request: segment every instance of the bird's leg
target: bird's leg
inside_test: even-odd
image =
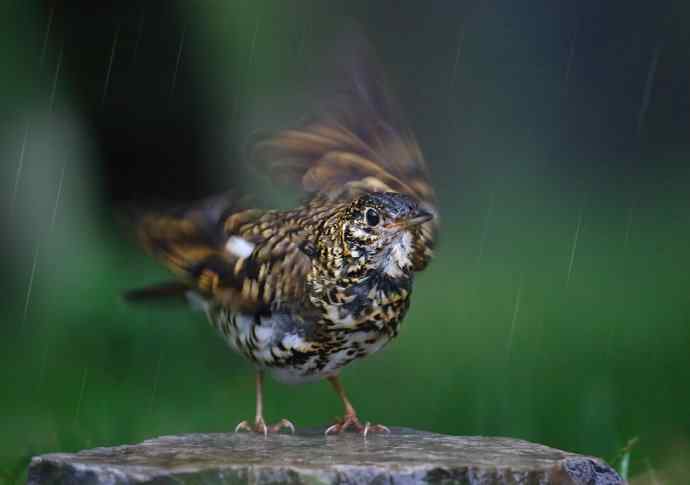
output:
[[[386,426],[380,425],[373,425],[367,421],[363,426],[358,418],[355,410],[348,398],[338,376],[333,376],[327,378],[330,383],[342,401],[345,409],[344,417],[335,424],[327,428],[325,432],[326,435],[333,433],[339,433],[351,427],[355,428],[359,432],[365,437],[371,432],[386,432],[390,433],[390,431]]]
[[[293,434],[295,431],[295,427],[288,419],[282,419],[275,424],[270,426],[266,425],[263,415],[263,371],[257,371],[256,376],[256,415],[254,425],[250,425],[248,421],[242,421],[236,426],[235,431],[245,430],[251,432],[261,433],[267,436],[269,432],[277,432],[284,428],[290,430]]]

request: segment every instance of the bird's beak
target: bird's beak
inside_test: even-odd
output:
[[[421,209],[418,209],[409,217],[392,222],[386,227],[393,228],[404,228],[416,226],[429,221],[434,218],[433,214],[425,210]]]
[[[406,220],[406,226],[413,226],[421,224],[429,221],[434,218],[433,214],[427,211],[422,209],[418,209],[413,217]]]

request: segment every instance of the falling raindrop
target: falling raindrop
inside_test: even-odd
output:
[[[495,190],[490,193],[489,203],[486,214],[482,230],[480,241],[478,259],[477,264],[480,265],[481,263],[488,234],[490,220],[492,214],[495,197]]]
[[[248,69],[246,69],[246,74],[237,80],[236,95],[233,101],[233,112],[238,112],[241,107],[241,101],[243,96],[244,86],[246,83],[246,76],[251,74],[251,70],[254,60],[254,52],[260,24],[261,16],[261,12],[259,11],[256,18],[254,31],[252,37],[248,54]]]
[[[519,278],[519,282],[515,298],[510,330],[507,345],[507,349],[509,353],[511,353],[514,339],[515,328],[518,316],[520,311],[522,290],[523,290],[523,274],[521,273]]]
[[[61,47],[59,52],[58,59],[56,66],[56,68],[53,79],[49,101],[49,111],[52,112],[53,110],[56,92],[57,85],[60,73],[63,55],[64,49],[65,48]]]
[[[58,210],[61,198],[63,187],[66,167],[67,166],[63,165],[59,179],[56,197],[54,204],[53,211],[51,216],[51,220],[49,228],[49,232],[52,232],[55,225]]]
[[[459,38],[457,46],[452,72],[451,82],[451,86],[454,86],[456,78],[457,72],[458,67],[465,35],[465,28],[464,23],[460,28]]]
[[[85,367],[82,373],[81,385],[78,399],[75,411],[74,422],[75,427],[78,423],[80,415],[82,403],[84,395],[87,382],[89,368]]]
[[[575,54],[577,39],[579,28],[579,22],[575,29],[573,33],[569,48],[568,59],[566,64],[566,68],[564,80],[564,87],[566,94],[568,90],[570,77]]]
[[[118,25],[115,31],[111,48],[111,51],[107,69],[103,90],[101,102],[102,107],[105,103],[105,102],[109,86],[111,73],[117,47],[118,39],[119,38],[120,26]]]
[[[310,27],[309,19],[305,19],[304,28],[300,30],[296,48],[297,55],[300,57],[304,54],[305,48]]]
[[[41,239],[39,238],[37,241],[35,246],[29,280],[25,297],[25,300],[23,316],[23,321],[26,321],[29,311],[35,278],[37,271],[38,262],[40,250]]]
[[[48,19],[42,47],[41,52],[40,58],[39,65],[42,66],[44,61],[51,30],[55,9],[55,2],[51,7],[50,13]]]
[[[157,390],[162,360],[163,354],[162,349],[158,358],[155,372],[151,398],[149,406],[149,414],[151,418],[153,416],[155,401]]]
[[[250,47],[248,65],[248,69],[250,73],[253,66],[254,59],[254,55],[260,24],[261,17],[259,12],[256,19],[255,26]]]
[[[656,47],[652,56],[645,85],[644,93],[637,120],[637,134],[640,135],[644,124],[644,121],[649,104],[654,81],[658,61],[662,48],[662,44],[660,41]]]
[[[14,208],[18,194],[19,187],[24,165],[24,161],[27,143],[30,127],[28,120],[25,125],[24,134],[23,134],[21,146],[13,190],[10,207],[12,213]]]
[[[179,44],[178,49],[175,66],[172,79],[170,91],[170,96],[172,97],[175,87],[182,55],[183,49],[186,33],[186,27],[182,32]]]
[[[586,197],[578,217],[578,221],[575,232],[573,237],[567,275],[566,282],[566,287],[570,281],[575,259],[579,237],[580,232],[583,219],[584,210],[586,205]]]
[[[574,263],[577,246],[578,241],[579,237],[579,233],[581,225],[582,218],[580,215],[576,229],[573,240],[568,268],[566,284],[568,284],[570,280]]]

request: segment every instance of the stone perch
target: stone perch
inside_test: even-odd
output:
[[[34,457],[29,467],[28,484],[33,485],[62,484],[221,484],[260,483],[320,484],[325,483],[352,484],[369,484],[453,483],[477,485],[510,484],[616,485],[625,483],[615,471],[600,459],[579,455],[516,439],[481,437],[459,437],[394,427],[391,434],[375,435],[365,439],[354,433],[325,437],[322,430],[303,430],[294,435],[278,434],[267,437],[243,433],[195,434],[155,438],[139,444],[87,450],[72,454],[55,453]]]

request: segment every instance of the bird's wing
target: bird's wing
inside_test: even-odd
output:
[[[336,59],[336,77],[339,81],[320,111],[310,120],[298,127],[280,131],[258,142],[254,152],[256,159],[269,165],[271,173],[302,188],[314,199],[328,201],[354,197],[364,192],[390,191],[404,193],[416,199],[423,208],[438,216],[435,199],[426,164],[416,139],[404,121],[401,110],[387,88],[382,70],[373,53],[362,36],[356,34],[345,37],[332,59]],[[438,226],[438,217],[418,229],[416,236],[415,270],[423,268],[429,261]]]
[[[281,213],[251,209],[240,209],[229,204],[222,208],[216,201],[210,204],[206,203],[189,210],[170,213],[150,213],[142,216],[137,227],[138,238],[145,248],[178,276],[183,283],[203,296],[236,311],[257,313],[267,310],[299,304],[304,292],[304,277],[311,267],[303,236],[292,224],[285,224]],[[133,293],[134,297],[159,296],[159,291],[138,290]]]

